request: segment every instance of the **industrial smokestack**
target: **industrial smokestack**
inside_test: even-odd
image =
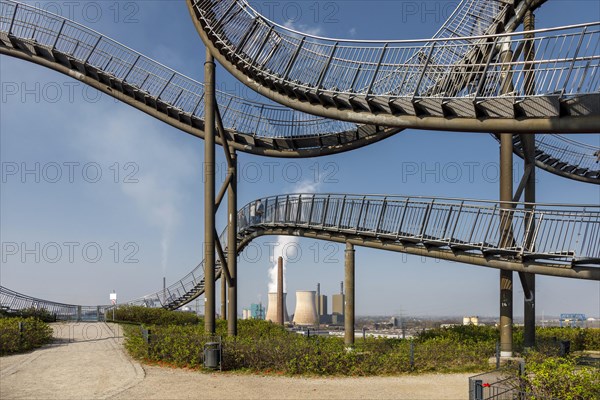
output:
[[[342,280],[340,283],[340,294],[344,294],[344,283]]]
[[[277,292],[269,292],[268,295],[268,301],[266,317],[265,319],[274,323],[277,323],[278,319],[278,309],[277,305],[278,301],[278,296]],[[289,322],[289,317],[286,306],[286,298],[287,294],[283,292],[283,304],[284,318],[284,322]]]
[[[316,302],[317,309],[317,313],[320,317],[321,304],[320,287],[320,283],[317,283]]]
[[[163,277],[163,302],[166,302],[166,277]]]
[[[277,289],[277,322],[280,326],[284,324],[284,308],[283,285],[283,257],[280,256],[278,259],[278,277],[277,284],[278,282]]]
[[[296,291],[296,307],[294,315],[294,323],[298,325],[307,325],[312,326],[317,325],[318,321],[318,316],[317,312],[315,299],[316,295],[315,291]]]

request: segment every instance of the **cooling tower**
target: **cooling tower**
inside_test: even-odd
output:
[[[318,325],[318,317],[315,298],[316,298],[316,291],[296,291],[296,307],[294,315],[294,323],[298,325]]]
[[[268,293],[268,305],[267,309],[266,320],[270,321],[277,324],[277,294],[276,292]],[[287,293],[283,293],[284,307],[284,322],[289,322],[289,316],[287,310],[286,301],[286,297]]]

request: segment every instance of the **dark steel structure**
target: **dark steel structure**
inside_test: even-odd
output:
[[[244,0],[185,0],[206,49],[204,85],[186,77],[94,31],[62,17],[10,0],[0,0],[0,53],[42,65],[79,80],[185,132],[204,139],[204,261],[187,276],[163,290],[129,303],[175,309],[205,294],[205,331],[215,333],[215,279],[221,279],[221,315],[228,315],[228,334],[237,334],[237,256],[252,239],[264,235],[293,235],[345,243],[345,311],[346,345],[354,344],[355,245],[433,257],[500,269],[501,352],[506,356],[512,355],[513,272],[517,271],[525,294],[525,345],[533,344],[535,321],[535,274],[600,280],[600,206],[536,204],[535,192],[535,166],[557,175],[588,183],[600,184],[599,149],[554,133],[596,133],[600,124],[600,22],[535,30],[533,11],[546,0],[463,0],[433,38],[419,41],[359,41],[323,38],[291,30],[262,17]],[[336,194],[295,194],[263,198],[264,213],[250,220],[250,203],[238,211],[236,151],[275,157],[317,157],[355,149],[394,135],[407,128],[491,132],[500,143],[501,176],[500,202],[456,199]],[[215,90],[215,60],[250,87],[282,105],[250,101]],[[58,310],[57,305],[0,288],[1,306],[13,310],[32,303]],[[228,166],[228,175],[217,193],[215,177],[215,147],[222,146]],[[215,214],[227,194],[228,227],[219,237],[215,229]],[[515,192],[512,186],[512,159],[514,153],[525,161],[524,176]],[[61,305],[70,314],[80,306]],[[514,33],[522,23],[526,31]],[[237,220],[250,222],[240,227]]]

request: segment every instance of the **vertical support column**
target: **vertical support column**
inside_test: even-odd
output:
[[[524,348],[532,348],[535,344],[535,274],[526,273],[522,275],[526,282],[525,286],[529,293],[524,293]],[[531,169],[525,188],[524,199],[526,203],[535,203],[536,199],[535,170],[535,134],[522,135],[522,139],[524,152],[525,168],[524,170]],[[526,41],[524,46],[525,68],[528,72],[526,75],[525,89],[532,94],[535,92],[534,83],[534,66],[533,62],[535,58],[534,39],[534,34],[525,34],[523,39],[531,39]],[[529,31],[535,29],[535,17],[533,11],[529,10],[525,13],[524,24],[524,30]],[[530,236],[527,241],[526,246],[531,249],[535,244],[530,241],[534,238]],[[536,221],[527,220],[523,221],[533,229]],[[533,208],[532,204],[527,204],[524,208],[529,209]]]
[[[211,334],[215,332],[215,219],[215,65],[213,57],[208,48],[206,51],[206,61],[204,66],[205,80],[205,107],[204,174],[204,256],[205,263],[204,265],[205,287],[205,332]]]
[[[232,163],[230,167],[231,179],[228,189],[228,227],[227,250],[227,262],[231,281],[228,290],[228,336],[237,336],[237,244],[237,207],[237,157],[235,149],[230,148],[230,152]]]
[[[222,273],[221,276],[220,280],[221,286],[221,312],[220,319],[225,320],[227,319],[227,284],[226,279],[224,273]]]
[[[513,164],[513,133],[502,133],[500,136],[501,140],[500,153],[500,199],[501,203],[500,246],[511,246],[513,241],[512,230]],[[513,331],[513,271],[500,270],[500,352],[502,357],[512,357]],[[504,65],[502,69],[502,80],[501,93],[508,93],[514,90],[513,75],[511,62],[513,54],[509,43],[506,39],[502,45],[502,49],[499,58]]]
[[[278,263],[277,286],[277,324],[284,326],[284,311],[283,278],[283,257],[279,256],[278,259]]]
[[[512,239],[512,208],[513,184],[513,145],[512,134],[504,132],[501,136],[500,161],[500,178],[501,222],[500,226],[501,232],[501,246],[511,246]],[[500,270],[500,335],[501,357],[512,357],[513,328],[513,272],[506,270]]]
[[[355,254],[354,245],[348,242],[346,243],[345,258],[345,284],[346,288],[345,301],[345,316],[344,320],[345,330],[345,346],[353,346],[355,339],[354,329],[355,325]]]

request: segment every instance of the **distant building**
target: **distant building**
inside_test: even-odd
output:
[[[264,320],[265,318],[265,308],[261,305],[263,304],[251,304],[250,311],[250,317],[251,319],[255,319]]]
[[[561,327],[565,326],[572,327],[583,327],[585,322],[587,318],[584,314],[564,313],[560,315],[560,325]]]
[[[332,297],[332,314],[334,315],[338,315],[343,316],[344,314],[344,302],[345,298],[344,294],[334,294]]]
[[[319,295],[317,299],[317,311],[319,316],[323,316],[328,314],[327,296],[325,295]]]
[[[463,317],[463,325],[471,325],[478,326],[479,324],[479,317],[477,316],[467,316]]]

